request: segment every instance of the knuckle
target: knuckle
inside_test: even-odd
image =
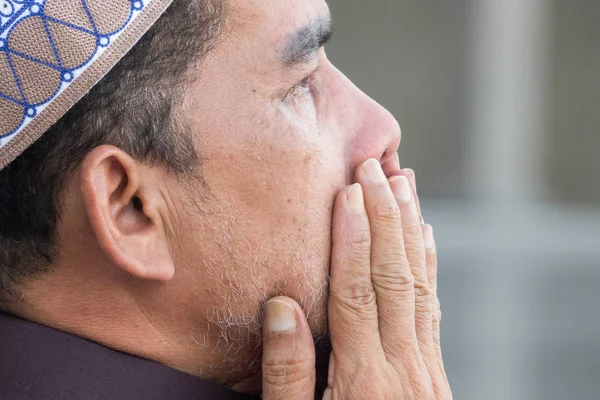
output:
[[[385,290],[401,293],[414,291],[415,285],[415,279],[411,272],[407,269],[402,267],[396,263],[391,263],[387,264],[381,264],[372,269],[372,280],[375,287]]]
[[[423,229],[421,225],[406,223],[404,224],[403,225],[403,231],[407,237],[412,238],[413,238],[413,240],[421,239],[423,236]]]
[[[331,293],[342,307],[354,314],[373,316],[377,314],[376,300],[376,296],[369,278],[365,277],[364,279],[358,279],[353,283],[346,287],[343,292],[332,289]]]
[[[383,203],[376,205],[373,209],[373,219],[377,222],[385,224],[400,224],[401,220],[401,215],[399,206],[395,202],[392,204],[383,204]]]
[[[415,282],[415,288],[414,286],[415,295],[416,297],[428,302],[429,303],[431,303],[432,291],[429,285],[425,283],[417,282]]]
[[[433,277],[429,277],[428,282],[429,280],[429,285],[431,289],[434,294],[436,293],[437,282],[437,278]]]
[[[442,320],[442,312],[438,305],[437,307],[435,304],[436,303],[432,304],[432,321],[435,323],[440,324],[440,323]]]
[[[344,240],[342,241],[334,252],[333,257],[341,263],[346,264],[350,267],[357,267],[362,263],[370,263],[371,237],[369,230],[360,230],[348,234]]]
[[[276,362],[263,361],[262,371],[263,381],[264,383],[272,388],[284,388],[289,385],[301,383],[311,379],[314,373],[314,368],[309,361],[305,360],[300,361],[289,361],[284,363]]]
[[[371,235],[369,231],[365,230],[359,230],[351,233],[349,236],[345,246],[347,254],[346,253],[346,258],[353,258],[364,257],[370,253],[371,245]]]
[[[349,293],[341,298],[342,302],[341,303],[351,310],[357,313],[363,314],[368,313],[368,314],[376,312],[376,297],[375,293],[371,290],[363,290],[360,288],[356,287],[350,290]]]

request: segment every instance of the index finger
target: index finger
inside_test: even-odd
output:
[[[394,177],[388,180],[375,160],[370,160],[357,171],[357,180],[365,186],[365,203],[369,220],[372,241],[371,250],[371,279],[376,292],[379,317],[379,330],[386,355],[401,362],[406,361],[406,354],[416,354],[415,349],[418,349],[415,322],[415,303],[414,280],[405,247],[401,210],[390,185],[396,181],[405,184],[406,189],[403,194],[410,202],[411,196],[408,179],[400,177]]]
[[[393,172],[389,173],[388,176],[402,176],[406,177],[409,181],[412,189],[412,192],[416,202],[417,210],[421,220],[421,224],[425,224],[423,217],[421,208],[420,199],[417,192],[416,181],[416,177],[415,173],[413,169],[408,168],[406,169],[394,169]]]
[[[361,185],[355,184],[339,194],[336,200],[333,222],[330,295],[328,307],[329,315],[329,327],[334,355],[357,362],[365,361],[364,353],[374,354],[378,348],[383,356],[378,328],[378,317],[375,292],[371,280],[370,254],[371,242],[369,223],[364,204],[364,198]]]

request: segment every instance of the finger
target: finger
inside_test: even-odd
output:
[[[431,292],[432,322],[432,335],[434,343],[439,348],[440,330],[440,324],[441,316],[439,312],[439,302],[437,298],[437,254],[433,234],[433,228],[429,225],[423,225],[423,234],[426,251],[427,272],[428,280]]]
[[[416,183],[416,179],[414,170],[407,168],[408,169],[397,170],[394,172],[386,173],[387,176],[405,176],[409,180],[412,190],[412,192],[416,200],[417,210],[421,220],[421,224],[424,224],[424,220],[422,214],[421,206],[419,197],[417,191]]]
[[[410,169],[405,169],[408,178],[412,188],[413,194],[415,198],[417,208],[418,216],[419,214],[421,224],[424,224],[424,219],[422,215],[422,213],[420,201],[417,191],[416,180],[416,176],[414,170]]]
[[[399,158],[398,153],[395,153],[393,157],[389,160],[386,162],[382,164],[382,168],[386,176],[390,177],[395,175],[399,173],[401,171],[400,166],[400,162]]]
[[[268,301],[265,306],[263,337],[262,381],[263,389],[263,399],[270,400],[313,400],[314,396],[316,376],[315,363],[315,351],[313,339],[308,323],[299,305],[293,300],[283,297],[277,297]]]
[[[429,373],[435,384],[435,379],[439,377],[439,364],[436,355],[432,332],[431,293],[428,277],[423,229],[417,211],[415,198],[412,192],[409,180],[403,176],[390,178],[391,187],[400,207],[404,242],[407,257],[414,279],[415,307],[415,316],[416,332],[420,350]]]
[[[383,347],[387,357],[400,361],[406,361],[405,356],[412,354],[418,345],[416,341],[414,282],[404,247],[400,210],[389,183],[377,161],[369,160],[357,170],[357,180],[364,186],[365,201],[371,232],[371,278],[377,298],[377,307],[380,333]]]
[[[370,256],[371,250],[371,236],[367,214],[365,209],[363,191],[360,184],[356,184],[338,194],[334,208],[330,294],[328,306],[330,332],[333,350],[336,356],[357,362],[364,362],[367,354],[375,354],[372,349],[382,348],[378,328],[378,316],[375,292],[371,280]]]
[[[422,226],[417,212],[415,200],[408,179],[402,176],[398,176],[390,179],[390,185],[401,212],[401,222],[404,245],[407,259],[414,281],[415,306],[416,306],[415,322],[417,323],[417,335],[429,334],[429,341],[431,337],[431,292],[427,274],[425,249]]]
[[[437,282],[438,260],[436,247],[434,237],[432,225],[424,225],[423,230],[426,252],[428,277],[432,294],[432,333],[435,351],[440,373],[445,385],[446,398],[451,398],[451,393],[445,369],[442,355],[440,335],[441,313],[439,299],[437,293]]]

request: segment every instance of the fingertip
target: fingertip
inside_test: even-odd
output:
[[[285,332],[290,333],[295,332],[298,325],[298,321],[296,309],[289,301],[292,300],[282,297],[278,297],[269,300],[265,305],[265,328],[268,333],[280,332],[281,333]]]
[[[348,206],[352,211],[363,213],[365,212],[364,194],[362,188],[360,184],[356,183],[356,184],[349,186],[346,192],[346,198]]]
[[[422,226],[423,232],[424,244],[427,251],[428,252],[435,252],[436,248],[436,246],[434,236],[433,228],[430,224],[425,224]]]
[[[404,176],[395,176],[391,178],[390,177],[389,181],[392,191],[398,203],[403,204],[409,204],[412,199],[412,192],[408,178]]]
[[[430,224],[424,224],[423,227],[423,232],[424,244],[426,248],[426,257],[427,271],[428,281],[431,289],[434,294],[437,290],[437,273],[438,265],[436,244],[435,244],[433,228]]]
[[[393,175],[400,171],[401,171],[400,161],[399,156],[397,152],[395,152],[390,158],[383,162],[382,163],[382,167],[384,171],[384,172],[388,177]]]
[[[306,399],[306,393],[314,394],[315,382],[315,350],[313,338],[307,321],[299,304],[291,298],[279,296],[268,300],[265,305],[262,365],[263,399]]]

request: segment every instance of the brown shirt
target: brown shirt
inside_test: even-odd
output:
[[[0,400],[101,400],[160,400],[164,399],[201,400],[205,399],[226,400],[249,400],[257,398],[240,394],[155,362],[113,350],[74,335],[0,313]]]

